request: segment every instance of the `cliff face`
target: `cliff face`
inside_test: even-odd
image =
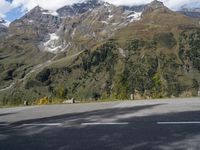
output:
[[[6,26],[6,21],[0,18],[0,39],[2,37],[7,33],[8,29]]]

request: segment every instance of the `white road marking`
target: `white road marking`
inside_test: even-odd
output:
[[[8,126],[10,124],[0,124],[0,126]]]
[[[64,124],[61,123],[40,123],[36,124],[23,124],[23,126],[60,126]]]
[[[158,125],[175,125],[188,124],[200,124],[200,121],[191,121],[185,122],[187,121],[183,122],[157,122]]]
[[[81,123],[82,126],[88,126],[101,125],[127,125],[130,123],[126,122],[118,122],[120,123],[115,122],[117,123],[113,122],[111,123]]]

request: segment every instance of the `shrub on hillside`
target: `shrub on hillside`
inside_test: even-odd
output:
[[[43,70],[37,74],[36,79],[41,82],[44,82],[48,80],[51,72],[50,73],[50,69],[45,69]]]
[[[48,97],[44,97],[42,98],[38,100],[37,99],[37,104],[40,105],[45,105],[50,103],[50,101]]]
[[[174,37],[173,33],[159,33],[155,35],[154,38],[155,41],[162,46],[166,47],[170,49],[174,47],[176,44],[177,43],[175,38]]]

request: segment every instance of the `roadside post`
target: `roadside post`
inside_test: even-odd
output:
[[[134,94],[132,94],[130,96],[132,101],[133,99],[134,101]]]

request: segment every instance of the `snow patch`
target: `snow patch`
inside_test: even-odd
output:
[[[58,40],[60,38],[55,34],[57,33],[53,33],[51,34],[50,35],[50,40]]]
[[[60,15],[55,11],[45,11],[41,13],[47,15],[57,16]]]
[[[33,20],[28,20],[29,23],[33,23],[35,21]]]
[[[50,38],[48,41],[43,44],[45,48],[45,51],[48,51],[53,53],[58,51],[58,50],[62,48],[62,46],[58,45],[60,46],[57,46],[59,38],[56,34],[57,33],[51,33],[53,34],[49,34]]]
[[[76,32],[76,28],[74,28],[72,33],[71,36],[73,40],[74,37]]]
[[[131,19],[130,22],[132,22],[137,21],[141,19],[142,12],[134,12],[127,16],[127,19]]]
[[[124,57],[126,57],[125,51],[121,48],[118,48],[120,54]]]
[[[111,5],[109,3],[105,2],[104,5],[105,7],[109,7]]]
[[[106,21],[101,21],[101,23],[109,25],[107,24],[110,24]]]
[[[59,15],[56,11],[44,9],[40,7],[40,12],[41,10],[42,14],[46,15],[59,16]]]
[[[109,9],[108,12],[111,13],[112,11],[113,10]]]
[[[66,51],[66,49],[68,49],[71,45],[71,43],[69,42],[67,43],[66,41],[62,42],[58,39],[60,39],[58,35],[56,33],[52,33],[50,34],[49,35],[49,40],[47,42],[43,43],[43,50],[48,52],[55,53],[55,54],[61,52]]]
[[[108,17],[109,19],[113,18],[114,15],[109,15]]]
[[[59,15],[56,11],[50,10],[45,9],[41,7],[39,7],[39,8],[42,13],[42,14],[47,15],[58,16]]]

